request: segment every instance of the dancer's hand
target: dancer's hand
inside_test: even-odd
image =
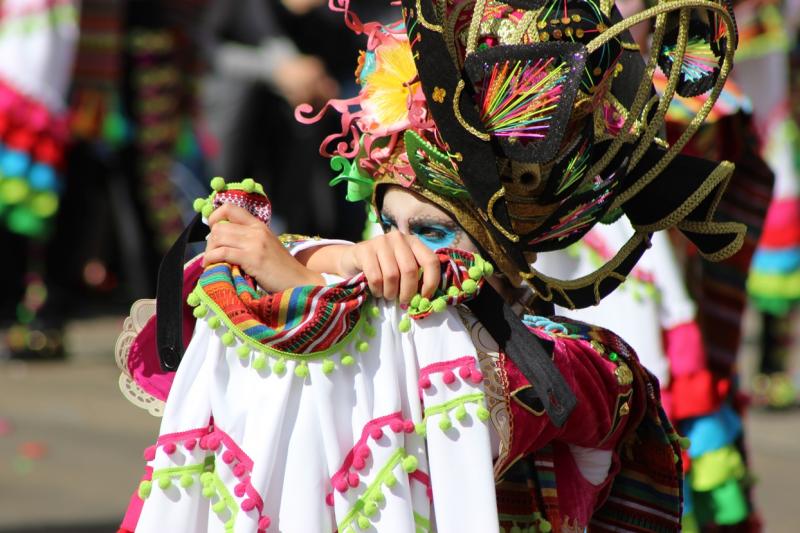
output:
[[[436,255],[416,237],[402,234],[396,230],[353,245],[330,245],[299,253],[298,259],[315,271],[335,272],[342,277],[349,277],[364,272],[372,295],[379,298],[394,299],[399,298],[400,304],[407,304],[418,291],[419,283],[419,271],[422,267],[422,283],[421,294],[426,297],[431,297],[440,281],[441,265]]]
[[[261,288],[269,292],[276,292],[303,285],[325,285],[325,280],[321,275],[307,268],[290,255],[267,225],[244,209],[232,204],[223,204],[212,213],[208,221],[211,229],[203,262],[204,266],[222,262],[238,265],[246,272],[255,278]]]

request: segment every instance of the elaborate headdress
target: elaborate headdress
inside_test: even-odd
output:
[[[683,146],[708,114],[731,68],[737,36],[731,7],[722,0],[659,0],[647,10],[624,20],[611,0],[402,0],[404,21],[389,26],[361,22],[349,8],[349,0],[330,0],[330,8],[343,12],[348,27],[369,37],[367,50],[360,55],[356,75],[362,89],[356,98],[328,103],[342,114],[342,131],[325,139],[321,151],[341,174],[333,182],[348,181],[348,199],[378,201],[379,186],[398,183],[447,210],[514,284],[530,283],[540,297],[570,308],[595,304],[618,285],[648,245],[650,233],[676,225],[708,259],[721,259],[734,253],[741,244],[745,228],[738,223],[713,221],[714,210],[734,167],[728,162],[716,163],[679,154]],[[566,282],[542,275],[530,267],[536,252],[563,248],[581,238],[597,221],[614,219],[625,213],[637,231],[616,257],[592,275]],[[659,137],[665,113],[674,95],[692,96],[710,91],[705,103],[672,147]],[[646,60],[627,29],[650,18],[653,22],[652,42]],[[669,79],[663,93],[656,94],[651,80],[657,68]],[[302,105],[296,112],[300,121],[314,121],[323,113],[309,118],[310,107]]]

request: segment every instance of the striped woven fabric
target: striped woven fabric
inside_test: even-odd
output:
[[[367,299],[367,285],[363,274],[338,284],[329,286],[303,286],[271,294],[258,290],[254,279],[236,266],[222,263],[208,266],[200,278],[198,285],[240,331],[252,339],[273,349],[298,355],[323,351],[348,335],[354,328],[361,317],[362,305]]]

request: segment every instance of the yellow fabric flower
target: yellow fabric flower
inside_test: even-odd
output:
[[[382,134],[383,132],[394,131],[407,127],[409,123],[409,110],[413,100],[423,98],[410,45],[407,40],[395,40],[383,44],[376,49],[375,69],[366,79],[361,105],[365,115],[367,129],[372,133]]]

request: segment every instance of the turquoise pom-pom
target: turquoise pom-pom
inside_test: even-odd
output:
[[[309,374],[309,370],[306,364],[302,363],[299,363],[295,368],[294,372],[297,377],[304,378],[308,376]]]
[[[411,328],[411,321],[407,315],[400,320],[399,324],[399,328],[400,332],[405,333],[409,332]]]
[[[252,193],[255,189],[255,181],[251,178],[246,178],[242,183],[243,190],[248,193]]]
[[[210,185],[213,190],[218,192],[224,190],[226,185],[225,180],[221,177],[215,177],[211,180]]]
[[[432,300],[432,308],[435,313],[440,313],[446,310],[447,306],[447,303],[445,299],[441,297]]]
[[[322,370],[324,374],[329,374],[334,371],[335,367],[334,363],[333,361],[329,359],[325,359],[322,364]]]
[[[283,374],[286,370],[286,363],[284,359],[279,359],[275,364],[273,368],[276,373],[280,375],[281,374]]]
[[[163,490],[165,490],[171,486],[172,484],[171,478],[167,476],[163,476],[159,478],[158,483],[159,487]]]
[[[193,311],[193,315],[197,318],[202,318],[207,315],[208,310],[207,307],[203,306],[197,306]]]
[[[345,366],[352,366],[355,362],[355,360],[352,355],[351,355],[347,353],[343,353],[341,359],[341,364]]]
[[[236,350],[237,354],[239,358],[243,359],[248,357],[250,352],[250,348],[247,345],[243,344],[239,346],[238,346]]]
[[[265,355],[261,354],[261,355],[257,356],[253,362],[253,368],[256,370],[263,370],[266,366],[267,359]]]
[[[180,478],[180,483],[181,487],[186,488],[190,487],[193,483],[194,480],[192,475],[188,474],[189,473],[184,473]]]
[[[417,470],[418,466],[418,459],[412,455],[408,455],[403,459],[402,464],[403,469],[407,473],[411,473]]]
[[[229,331],[222,335],[221,340],[221,341],[224,345],[228,347],[233,346],[233,345],[235,341],[235,337],[233,333]]]
[[[471,279],[467,279],[462,283],[462,287],[465,293],[471,295],[476,292],[478,287],[476,281]]]
[[[214,210],[214,208],[213,203],[209,202],[202,207],[201,212],[202,216],[207,219],[210,217]]]
[[[207,200],[204,198],[199,198],[195,199],[192,205],[194,211],[198,213],[200,213],[205,205],[206,205]]]
[[[144,500],[148,498],[151,492],[152,488],[152,482],[147,480],[140,482],[138,493],[139,497]]]

